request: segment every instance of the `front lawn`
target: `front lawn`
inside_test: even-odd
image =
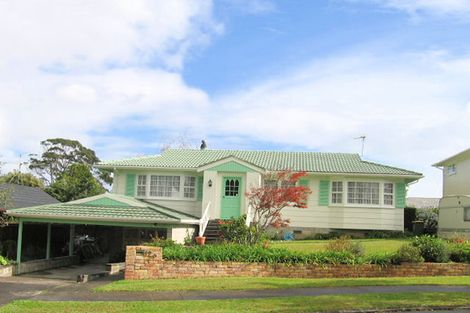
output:
[[[15,312],[30,313],[47,313],[66,312],[70,313],[99,312],[113,313],[118,312],[142,313],[151,312],[192,312],[196,313],[201,312],[255,312],[319,312],[358,309],[368,310],[394,308],[416,308],[450,306],[448,307],[465,306],[470,306],[470,297],[463,291],[458,293],[403,293],[381,294],[338,295],[299,297],[284,297],[257,299],[204,300],[185,301],[125,302],[51,302],[24,300],[16,301],[0,308],[0,313],[11,313]]]
[[[352,239],[351,242],[358,242],[364,246],[365,251],[366,255],[388,253],[392,253],[397,251],[401,246],[410,241],[407,239]],[[325,251],[329,240],[295,240],[291,241],[272,241],[272,247],[279,248],[285,248],[292,251],[307,252],[314,252]]]
[[[406,285],[470,285],[470,276],[464,276],[448,277],[442,276],[440,277],[407,277],[385,278],[369,278],[325,279],[307,279],[287,278],[265,277],[237,277],[215,278],[185,279],[136,280],[122,280],[98,287],[94,290],[99,291],[132,291],[136,292],[145,291],[177,291],[200,290],[243,290],[266,289],[280,289],[295,288],[318,287],[362,286],[383,286]]]

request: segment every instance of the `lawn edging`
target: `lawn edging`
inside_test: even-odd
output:
[[[142,279],[177,278],[221,277],[242,276],[298,278],[336,278],[369,277],[396,277],[419,276],[470,276],[470,264],[456,263],[412,263],[397,265],[382,266],[373,264],[347,265],[343,264],[333,265],[252,263],[234,262],[209,262],[187,261],[169,261],[163,259],[163,252],[161,247],[143,246],[128,246],[126,253],[125,279],[133,280]]]

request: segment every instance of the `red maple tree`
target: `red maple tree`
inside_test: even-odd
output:
[[[251,226],[257,228],[257,233],[261,233],[269,227],[279,228],[288,226],[291,220],[283,218],[281,210],[288,207],[306,208],[308,196],[311,192],[309,187],[296,184],[302,177],[306,176],[306,172],[294,172],[286,170],[280,172],[268,174],[263,176],[265,182],[263,186],[251,188],[246,194],[248,202],[251,207],[252,215]]]

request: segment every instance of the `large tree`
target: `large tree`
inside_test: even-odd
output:
[[[34,187],[44,188],[44,183],[42,180],[35,176],[30,173],[23,173],[15,170],[5,175],[0,177],[0,183],[10,183],[27,186]]]
[[[109,171],[105,171],[94,169],[93,170],[92,165],[100,161],[93,150],[82,145],[79,141],[62,138],[55,138],[42,141],[41,144],[43,151],[42,155],[38,158],[31,157],[29,168],[45,181],[47,185],[52,185],[56,180],[60,176],[73,164],[79,163],[87,165],[88,167],[93,173],[97,177],[106,183],[111,184],[112,182],[112,178]]]
[[[11,193],[9,189],[5,188],[1,189],[0,190],[0,228],[8,225],[8,223],[11,219],[5,214],[5,210],[9,208],[11,204]]]
[[[98,195],[103,193],[106,191],[98,181],[91,173],[87,165],[80,163],[76,163],[69,166],[51,185],[46,188],[46,192],[60,201],[65,202]]]

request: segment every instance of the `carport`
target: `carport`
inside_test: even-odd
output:
[[[17,261],[17,274],[73,264],[75,236],[77,228],[97,226],[107,230],[111,237],[105,239],[112,244],[119,244],[123,250],[127,244],[137,244],[144,239],[128,234],[142,233],[149,230],[156,235],[157,231],[159,235],[179,242],[183,242],[182,234],[192,236],[196,227],[200,222],[199,218],[161,206],[126,196],[107,193],[101,195],[65,203],[60,203],[8,210],[7,214],[18,219]],[[39,262],[34,261],[30,262],[22,262],[23,250],[24,229],[25,225],[40,225],[47,226],[47,231],[43,239],[45,243],[45,257]],[[60,258],[51,257],[52,245],[54,237],[54,227],[65,226],[68,230],[66,242],[68,246],[68,255]],[[63,240],[64,232],[63,228],[59,240]],[[115,237],[116,233],[122,234],[121,238]],[[37,262],[31,267],[32,262]]]

